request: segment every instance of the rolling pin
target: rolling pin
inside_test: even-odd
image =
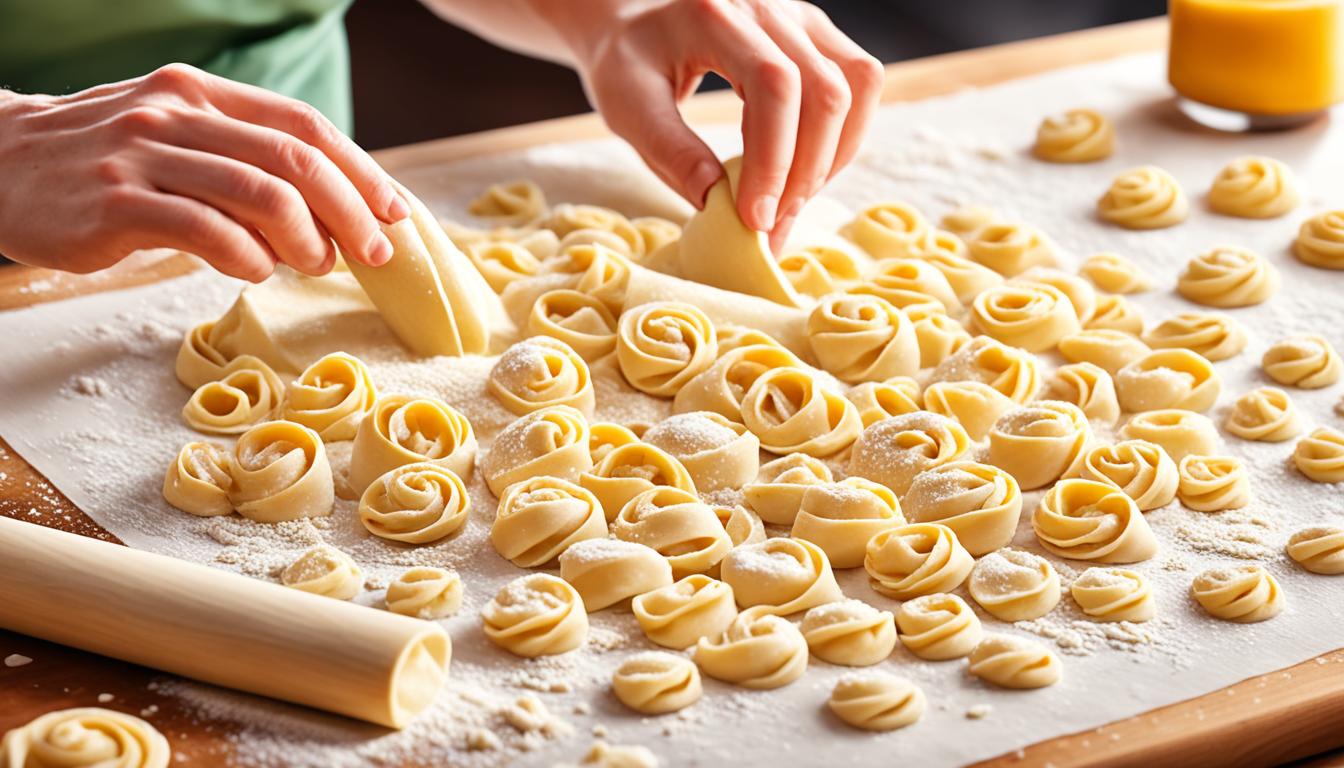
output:
[[[312,594],[216,569],[7,518],[0,516],[0,627],[46,640],[225,687],[305,705],[398,729],[432,703],[446,678],[451,652],[450,637],[436,624]]]

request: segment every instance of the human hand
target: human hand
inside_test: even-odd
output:
[[[345,255],[375,266],[386,262],[393,249],[379,225],[404,218],[410,211],[376,163],[312,107],[262,89],[229,81],[184,65],[169,65],[141,78],[101,86],[64,97],[24,96],[0,91],[0,251],[18,262],[84,273],[108,267],[136,249],[167,247],[195,253],[225,274],[257,282],[270,275],[277,260],[307,274],[324,274],[334,265],[337,245]]]

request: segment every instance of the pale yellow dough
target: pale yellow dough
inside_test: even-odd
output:
[[[495,644],[515,655],[526,658],[564,653],[582,645],[586,638],[589,626],[583,601],[576,590],[561,578],[546,573],[535,573],[518,577],[503,587],[481,612],[485,635]]]
[[[462,479],[451,470],[432,462],[419,462],[398,467],[381,476],[369,485],[361,497],[358,512],[361,522],[370,533],[388,540],[417,544],[429,543],[452,535],[465,524],[471,509],[471,502]]]
[[[1177,281],[1177,290],[1182,296],[1198,304],[1221,308],[1233,308],[1257,305],[1267,300],[1277,292],[1280,282],[1278,270],[1260,255],[1246,249],[1233,246],[1220,246],[1205,252],[1191,259]]]
[[[978,557],[1010,544],[1016,530],[1023,504],[1019,486],[1011,474],[995,466],[968,461],[958,461],[923,472],[916,476],[904,497],[903,510],[911,522],[940,524],[952,529],[959,541],[971,555]]]
[[[1092,109],[1078,108],[1045,118],[1038,128],[1033,152],[1038,158],[1054,163],[1081,163],[1098,161],[1110,156],[1114,150],[1115,136],[1114,126],[1108,118]]]
[[[983,635],[981,622],[969,605],[961,597],[946,593],[934,593],[913,598],[902,603],[896,617],[900,642],[915,656],[928,660],[946,660],[964,657],[969,654],[980,641]]]
[[[990,634],[985,637],[969,656],[969,673],[999,687],[1014,689],[1032,689],[1053,685],[1061,679],[1061,665],[1055,654],[1039,643],[1012,635]]]
[[[1020,549],[1006,548],[985,555],[976,563],[969,580],[968,591],[972,598],[991,615],[1003,621],[1012,622],[1038,618],[1048,613],[1057,605],[1060,598],[1060,580],[1058,574],[1048,560]]]
[[[1269,377],[1280,384],[1305,389],[1323,388],[1337,383],[1344,375],[1344,362],[1329,341],[1321,335],[1311,334],[1286,338],[1276,343],[1267,350],[1262,359],[1262,368]]]
[[[885,485],[899,495],[905,494],[918,473],[958,460],[970,450],[971,442],[966,432],[957,422],[937,414],[921,411],[894,417],[876,422],[863,430],[854,444],[848,465],[848,472]]]
[[[837,718],[854,728],[870,731],[890,731],[911,725],[921,718],[926,708],[926,701],[922,690],[907,680],[884,672],[869,672],[862,674],[843,677],[835,685],[828,701],[828,707]]]
[[[353,439],[364,415],[373,408],[377,395],[377,390],[366,364],[353,356],[340,351],[323,356],[308,367],[286,390],[282,411],[282,417],[313,429],[327,442]]]
[[[739,614],[722,634],[699,639],[693,659],[705,674],[728,683],[751,689],[771,689],[781,687],[797,680],[806,670],[809,653],[807,643],[799,630],[791,622],[756,607]]]
[[[286,586],[319,595],[348,601],[362,590],[364,582],[364,572],[347,554],[327,545],[319,545],[304,552],[281,572],[280,581]]]
[[[1240,623],[1254,623],[1272,618],[1282,611],[1284,600],[1281,589],[1276,579],[1259,564],[1248,564],[1207,570],[1197,575],[1191,586],[1191,594],[1199,605],[1213,618]]]
[[[1317,428],[1299,441],[1294,450],[1293,459],[1296,467],[1304,475],[1317,483],[1335,483],[1344,482],[1344,432],[1328,426],[1322,426]]]
[[[1060,480],[1044,495],[1032,518],[1032,525],[1039,542],[1047,551],[1064,558],[1109,563],[1133,563],[1149,559],[1157,553],[1157,539],[1133,499],[1112,484],[1077,478]]]
[[[573,482],[593,466],[589,448],[589,425],[582,413],[568,406],[560,405],[542,409],[518,418],[501,431],[481,464],[481,471],[492,493],[498,498],[513,483],[544,475],[556,477]]]
[[[1175,408],[1202,412],[1211,409],[1221,392],[1221,379],[1209,360],[1187,348],[1158,349],[1126,365],[1115,374],[1115,385],[1121,406],[1128,412],[1140,412]]]
[[[1079,273],[1093,283],[1099,290],[1114,294],[1128,294],[1148,291],[1152,286],[1151,279],[1136,263],[1121,255],[1109,252],[1101,252],[1087,257],[1079,268]]]
[[[642,544],[615,539],[595,538],[573,543],[559,556],[560,574],[582,597],[582,603],[588,612],[596,611],[640,594],[668,586],[673,583],[673,574],[667,561],[654,550]]]
[[[818,459],[801,453],[794,453],[771,461],[761,466],[756,481],[743,486],[744,500],[761,518],[764,522],[776,525],[791,525],[799,511],[803,496],[809,486],[832,482],[833,477],[830,468]]]
[[[618,539],[646,545],[665,558],[675,579],[694,573],[704,573],[713,570],[734,546],[717,513],[692,492],[670,487],[655,487],[632,498],[611,522],[611,533]]]
[[[1158,445],[1177,463],[1189,454],[1210,454],[1216,451],[1219,444],[1219,437],[1213,422],[1207,417],[1192,411],[1177,409],[1164,409],[1136,414],[1120,429],[1120,436],[1126,439],[1144,440]]]
[[[1336,525],[1307,526],[1294,532],[1287,542],[1286,551],[1289,556],[1302,567],[1311,572],[1324,575],[1336,575],[1344,573],[1344,528]]]
[[[688,382],[713,364],[717,356],[717,340],[712,321],[698,307],[684,302],[653,302],[628,309],[619,319],[616,353],[621,371],[631,386],[647,394],[660,397],[672,397]]]
[[[349,480],[354,492],[361,494],[378,478],[397,467],[418,462],[430,462],[449,470],[461,478],[470,478],[476,460],[477,442],[470,423],[462,414],[442,401],[432,398],[419,398],[398,394],[388,394],[379,398],[360,422],[355,434],[350,464]]]
[[[772,538],[758,544],[740,546],[731,550],[722,563],[722,580],[732,588],[738,606],[780,615],[788,615],[843,598],[830,564],[824,552],[810,541],[788,538]]]
[[[1107,622],[1127,621],[1132,622],[1143,622],[1151,620],[1156,612],[1154,592],[1147,579],[1140,573],[1128,569],[1092,567],[1086,570],[1070,586],[1071,595],[1085,614],[1098,621]]]
[[[824,551],[834,568],[856,568],[863,564],[866,543],[880,532],[903,525],[905,521],[896,495],[885,486],[857,476],[848,478],[841,482],[811,486],[805,490],[790,535],[814,543]]]
[[[727,629],[737,615],[732,588],[725,583],[701,574],[693,574],[667,586],[640,594],[632,600],[632,610],[642,630],[652,642],[668,648],[683,649],[694,645],[700,638],[717,636]]]
[[[89,707],[67,709],[50,712],[6,733],[0,747],[0,765],[12,768],[167,768],[172,753],[168,741],[153,725],[135,716],[102,708]]]
[[[536,567],[551,563],[571,545],[582,540],[606,537],[607,525],[600,502],[589,491],[573,483],[556,477],[538,476],[511,485],[500,499],[490,533],[491,544],[500,555],[520,567]]]
[[[646,715],[660,715],[684,709],[697,701],[702,693],[699,671],[693,662],[685,657],[657,651],[648,651],[629,657],[617,668],[612,677],[612,689],[617,699],[633,711]]]
[[[1244,507],[1250,503],[1252,496],[1248,473],[1241,460],[1230,456],[1215,456],[1193,454],[1183,457],[1178,465],[1179,477],[1178,495],[1182,504],[1197,511],[1212,512]]]
[[[918,370],[920,357],[913,325],[902,311],[877,296],[834,294],[823,298],[808,318],[808,337],[813,351],[822,368],[844,381],[851,383],[886,380],[894,376],[909,376]]]
[[[1142,337],[1144,342],[1153,349],[1182,348],[1190,350],[1212,361],[1227,359],[1239,354],[1247,344],[1247,335],[1243,327],[1229,316],[1219,313],[1186,312],[1175,315],[1146,330]]]
[[[1178,182],[1167,172],[1154,166],[1141,166],[1127,171],[1116,177],[1097,205],[1098,214],[1102,219],[1129,229],[1155,229],[1173,226],[1185,220],[1189,211],[1189,203]]]
[[[394,613],[429,620],[443,618],[453,614],[460,608],[463,598],[463,583],[457,572],[436,567],[420,566],[405,570],[387,587],[385,599],[388,609]]]
[[[867,543],[863,564],[875,592],[899,600],[905,600],[924,595],[951,591],[960,585],[972,569],[973,560],[949,527],[933,523],[914,523],[886,530],[871,538]]]
[[[487,380],[487,390],[508,410],[516,415],[523,415],[547,406],[570,405],[591,417],[596,405],[591,373],[585,360],[564,341],[546,336],[537,336],[514,343],[500,355]]]
[[[1092,448],[1085,455],[1077,472],[1081,477],[1109,484],[1121,490],[1134,501],[1141,511],[1147,511],[1165,506],[1175,498],[1179,481],[1179,475],[1176,463],[1161,446],[1141,439],[1130,439],[1111,445],[1100,445]]]
[[[240,436],[235,446],[231,464],[232,485],[229,498],[240,515],[256,521],[271,523],[330,515],[334,502],[334,481],[324,445],[315,431],[291,422],[273,421],[259,424]]]
[[[799,626],[812,654],[829,663],[844,666],[870,666],[881,662],[890,656],[896,644],[897,636],[893,615],[887,611],[882,611],[860,600],[847,599],[814,607],[807,612]]]
[[[1282,442],[1297,436],[1304,427],[1304,422],[1290,396],[1283,390],[1272,387],[1260,387],[1237,398],[1224,424],[1225,431],[1247,440],[1273,442]]]
[[[1344,210],[1334,210],[1319,214],[1303,222],[1293,246],[1293,251],[1297,258],[1307,264],[1328,269],[1340,270],[1344,268]]]
[[[1043,487],[1076,470],[1092,438],[1091,429],[1086,416],[1077,405],[1061,401],[1041,400],[1005,413],[995,424],[989,434],[988,462],[1009,472],[1024,491]]]
[[[218,435],[239,434],[246,431],[252,426],[271,417],[276,412],[285,393],[285,387],[279,376],[260,359],[247,355],[233,359],[222,368],[220,379],[200,385],[182,409],[183,420],[190,427],[201,432]]]
[[[1211,209],[1224,215],[1256,219],[1272,218],[1284,215],[1297,206],[1301,200],[1295,176],[1287,165],[1275,159],[1262,156],[1244,156],[1234,159],[1222,168],[1212,183],[1207,198]]]
[[[229,496],[232,486],[232,455],[221,446],[205,442],[190,442],[181,448],[176,459],[167,470],[163,486],[163,496],[171,505],[180,510],[197,516],[218,516],[230,514],[234,508]]]

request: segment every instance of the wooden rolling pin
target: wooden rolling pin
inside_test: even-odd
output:
[[[399,729],[430,704],[446,679],[451,650],[450,637],[436,624],[311,594],[228,572],[11,519],[0,517],[0,627],[73,647],[214,684],[297,703]]]

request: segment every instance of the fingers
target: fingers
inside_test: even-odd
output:
[[[856,155],[879,104],[883,90],[884,72],[882,65],[836,27],[824,12],[810,3],[796,3],[801,24],[821,54],[836,64],[848,83],[851,96],[849,110],[845,117],[837,152],[829,173],[830,177],[847,165]]]
[[[166,247],[185,251],[199,256],[225,275],[260,283],[274,270],[275,258],[264,240],[209,205],[186,198],[131,186],[124,185],[111,192],[106,202],[106,216],[125,228],[119,244],[125,252],[137,249]]]

